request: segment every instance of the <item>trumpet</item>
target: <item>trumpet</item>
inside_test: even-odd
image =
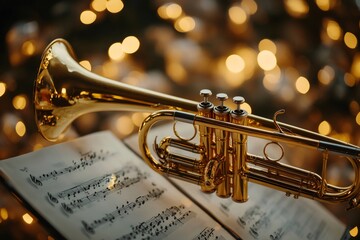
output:
[[[205,88],[199,92],[204,101],[198,102],[168,95],[136,87],[103,77],[85,69],[76,61],[75,55],[69,43],[62,39],[55,39],[44,51],[34,87],[34,95],[35,120],[39,131],[46,140],[53,141],[59,139],[75,119],[84,114],[97,111],[129,111],[152,112],[140,125],[138,142],[141,157],[151,168],[162,175],[179,179],[199,185],[201,190],[206,193],[216,193],[217,196],[225,198],[231,197],[234,202],[246,202],[248,198],[248,183],[252,182],[285,192],[286,196],[304,197],[323,202],[341,203],[348,202],[348,209],[358,207],[360,202],[360,148],[356,146],[294,126],[277,121],[277,116],[285,112],[281,109],[275,113],[273,119],[269,119],[248,113],[240,107],[245,100],[240,96],[233,97],[233,101],[237,107],[231,111],[223,102],[229,97],[222,92],[215,96],[221,103],[217,106],[210,102],[211,91]],[[306,149],[314,149],[322,153],[321,174],[280,162],[285,153],[283,143]],[[149,131],[157,123],[168,120],[193,125],[196,130],[194,134],[198,139],[198,143],[180,136],[173,127],[177,138],[165,137],[158,143],[154,143],[152,149],[148,144]],[[350,162],[354,173],[353,182],[348,186],[336,186],[327,182],[327,170],[329,154],[346,159]],[[248,152],[248,136],[269,140],[263,149],[263,155],[255,155]],[[280,156],[275,158],[267,152],[270,146],[280,148]],[[171,151],[171,149],[179,149],[187,153],[196,153],[198,157],[194,158]]]

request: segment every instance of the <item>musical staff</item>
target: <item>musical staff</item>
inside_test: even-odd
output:
[[[129,201],[121,206],[117,206],[115,210],[109,213],[105,213],[103,217],[97,219],[92,221],[91,223],[88,223],[84,220],[81,221],[83,225],[85,231],[91,234],[95,234],[95,229],[105,224],[110,222],[110,223],[114,222],[118,219],[124,218],[127,215],[131,213],[134,209],[139,208],[145,205],[148,201],[157,199],[166,191],[158,188],[154,188],[145,195],[140,196],[135,199],[135,201],[129,202]]]
[[[214,228],[210,227],[206,227],[196,236],[191,240],[208,240],[212,239],[219,240],[225,240],[225,238],[224,237],[220,235],[216,235],[215,230]]]
[[[165,237],[175,230],[179,225],[183,225],[184,223],[192,218],[196,217],[196,213],[189,210],[186,210],[184,205],[177,206],[173,206],[167,209],[145,221],[142,222],[135,226],[131,226],[132,230],[133,231],[116,239],[119,240],[124,240],[133,239],[141,236],[142,239],[161,239]]]
[[[88,167],[100,161],[103,161],[108,157],[114,154],[102,149],[98,150],[100,151],[91,151],[84,153],[80,154],[80,158],[77,160],[72,160],[71,163],[73,164],[66,166],[62,167],[58,169],[54,169],[48,172],[43,173],[37,176],[35,176],[31,174],[29,174],[29,178],[31,182],[35,184],[37,186],[42,186],[44,182],[49,180],[51,179],[55,179],[60,176],[66,174],[76,171],[84,170]]]
[[[147,178],[148,174],[141,172],[139,168],[133,165],[127,164],[120,170],[112,174],[106,174],[92,179],[70,188],[60,192],[54,193],[47,192],[48,201],[54,204],[60,204],[62,208],[66,213],[71,214],[77,209],[81,208],[90,203],[100,200],[105,199],[109,194],[116,193],[123,189],[135,184]]]

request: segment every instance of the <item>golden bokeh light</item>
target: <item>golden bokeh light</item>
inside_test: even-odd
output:
[[[109,12],[114,13],[118,13],[123,9],[124,5],[122,1],[120,0],[108,0],[106,3],[106,8]]]
[[[83,24],[87,25],[91,24],[96,21],[97,16],[95,12],[94,14],[94,12],[90,10],[87,10],[83,11],[80,15],[80,20]]]
[[[30,56],[34,54],[36,49],[35,46],[34,42],[29,40],[30,41],[25,41],[22,45],[22,53],[27,56]]]
[[[21,137],[23,137],[24,136],[26,132],[26,128],[25,124],[21,121],[18,121],[15,126],[15,130],[17,134]]]
[[[234,5],[235,6],[231,6],[228,11],[228,15],[231,21],[236,24],[240,24],[238,25],[245,23],[247,19],[247,15],[246,13],[240,6]]]
[[[4,95],[6,91],[6,84],[2,82],[0,82],[0,97]]]
[[[116,42],[111,45],[108,50],[108,54],[109,58],[115,61],[119,61],[123,59],[125,55],[124,50],[123,52],[122,44],[120,42]]]
[[[353,61],[351,67],[351,74],[355,77],[359,79],[360,77],[360,53],[356,53],[353,59]]]
[[[257,60],[258,64],[263,70],[268,71],[274,69],[277,65],[277,60],[275,54],[268,50],[263,50],[258,53]]]
[[[346,32],[344,36],[344,42],[347,47],[351,49],[355,49],[357,46],[358,42],[357,38],[354,34],[350,32]]]
[[[168,3],[160,6],[157,10],[158,15],[163,19],[176,19],[180,17],[183,13],[182,7],[179,4],[175,3]]]
[[[132,133],[134,129],[134,125],[131,118],[129,116],[125,115],[119,117],[116,122],[116,128],[119,134],[126,136]]]
[[[112,79],[114,79],[118,76],[119,72],[119,68],[117,62],[118,61],[106,61],[102,66],[102,75],[105,77]]]
[[[27,104],[27,100],[25,95],[18,95],[14,97],[12,103],[14,108],[18,110],[21,110],[25,109],[25,108]]]
[[[267,50],[273,53],[274,54],[276,54],[277,50],[276,44],[272,41],[269,39],[263,39],[259,42],[258,47],[259,51]]]
[[[348,73],[345,73],[344,76],[344,81],[346,85],[350,87],[354,87],[356,83],[356,79],[355,78],[352,74]]]
[[[310,89],[310,82],[305,77],[301,76],[296,80],[295,84],[296,88],[296,89],[299,93],[304,94],[306,94]]]
[[[168,18],[172,19],[176,19],[182,15],[183,11],[182,12],[182,8],[179,4],[175,3],[171,3],[166,6],[166,14]]]
[[[330,122],[328,122],[324,120],[324,121],[321,122],[318,127],[318,132],[323,135],[329,135],[331,133],[332,129],[330,124],[328,123]]]
[[[263,85],[267,90],[272,91],[272,92],[277,90],[279,88],[281,77],[281,70],[278,66],[273,69],[273,70],[265,72],[265,74],[263,80]]]
[[[1,208],[0,211],[0,216],[2,220],[7,220],[9,216],[8,212],[6,208]]]
[[[356,118],[355,119],[357,124],[360,125],[360,111],[356,116]]]
[[[319,82],[325,85],[329,85],[333,80],[335,76],[335,72],[333,68],[332,67],[327,65],[328,66],[325,66],[321,69],[319,70],[317,75],[318,79]]]
[[[325,26],[326,32],[329,38],[333,40],[339,40],[342,35],[342,30],[337,22],[333,20],[326,20],[325,22]]]
[[[318,7],[323,11],[327,11],[331,10],[334,6],[336,2],[336,0],[316,0],[315,2]]]
[[[246,102],[242,104],[241,105],[241,109],[245,110],[248,114],[252,114],[252,109],[250,105]]]
[[[253,0],[242,0],[240,5],[246,12],[248,14],[252,15],[256,13],[258,9],[257,3]]]
[[[183,84],[182,85],[187,83],[186,78],[187,80],[187,72],[185,68],[179,63],[175,61],[172,61],[166,64],[166,72],[172,80],[179,84]]]
[[[195,29],[196,24],[195,19],[189,16],[184,16],[176,20],[176,22],[174,24],[175,29],[179,32],[189,32]]]
[[[95,11],[99,12],[103,12],[106,8],[106,6],[107,0],[93,0],[91,4],[91,6]]]
[[[33,217],[32,217],[27,213],[25,213],[22,217],[24,222],[28,224],[32,224],[33,222]]]
[[[88,60],[82,60],[84,61],[80,61],[79,64],[83,67],[89,71],[93,70],[92,69],[91,64]]]
[[[140,41],[134,36],[129,36],[125,38],[122,43],[122,51],[129,54],[135,53],[139,48],[140,46]]]
[[[302,17],[306,16],[309,11],[309,7],[308,3],[304,0],[284,0],[284,5],[286,10],[291,16],[296,17]]]
[[[228,56],[225,63],[228,70],[234,73],[239,73],[243,71],[245,67],[245,63],[244,59],[240,56],[235,54],[231,54],[233,55]]]

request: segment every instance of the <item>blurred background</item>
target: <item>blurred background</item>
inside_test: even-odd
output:
[[[248,101],[244,108],[254,114],[269,118],[278,110],[284,108],[286,112],[279,120],[360,146],[360,53],[359,49],[360,25],[360,1],[320,0],[311,1],[301,0],[248,0],[232,1],[200,0],[196,1],[182,0],[178,1],[104,0],[81,0],[27,1],[13,0],[3,2],[0,11],[1,20],[0,27],[1,39],[0,50],[0,159],[4,159],[39,149],[50,144],[39,135],[35,126],[32,102],[32,90],[43,50],[54,38],[64,38],[72,45],[80,63],[86,68],[100,75],[119,81],[173,95],[200,101],[199,91],[203,88],[210,88],[214,94],[225,91],[230,97],[241,95]],[[9,239],[52,239],[46,229],[11,196],[5,188],[0,187],[0,235]],[[139,124],[146,115],[142,113],[102,112],[84,115],[75,121],[67,137],[72,138],[96,131],[109,129],[121,139],[137,132]],[[351,229],[360,227],[360,209],[345,212],[345,206],[340,207],[324,205]],[[340,162],[331,166],[328,176],[332,182],[340,182],[338,168]],[[312,165],[322,165],[320,161],[310,161]],[[229,99],[228,105],[233,106]]]

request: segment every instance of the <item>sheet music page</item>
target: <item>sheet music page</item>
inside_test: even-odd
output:
[[[345,230],[345,225],[319,203],[315,201],[301,197],[297,199],[290,197],[286,197],[285,193],[253,183],[249,182],[249,200],[245,203],[237,203],[232,201],[231,198],[225,199],[217,197],[215,193],[210,194],[206,194],[201,191],[199,186],[176,179],[171,179],[175,184],[210,212],[214,217],[227,226],[244,239],[266,239],[277,240],[284,239],[301,240],[305,239],[314,240],[319,239],[340,240]],[[165,125],[154,128],[149,134],[149,139],[154,139],[156,135],[159,142],[165,136],[174,136],[171,132],[172,126]],[[256,147],[260,145],[259,139],[249,138],[248,149],[251,152],[256,152]],[[193,129],[189,123],[187,126],[181,125],[183,136],[192,135]],[[133,136],[125,140],[128,145],[137,149],[137,136]]]
[[[1,169],[6,178],[10,183],[35,210],[39,213],[67,239],[229,239],[234,238],[188,198],[171,185],[166,179],[155,173],[140,159],[109,132],[100,132],[65,143],[55,145],[41,150],[0,162]]]

